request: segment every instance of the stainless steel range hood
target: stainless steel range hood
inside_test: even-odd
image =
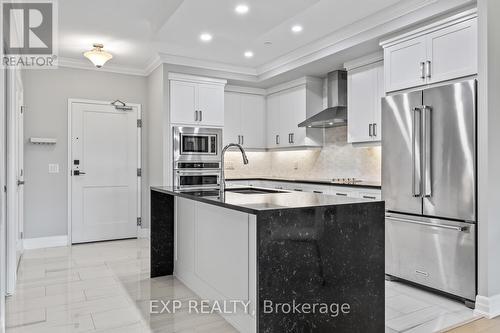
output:
[[[297,125],[299,127],[322,128],[328,128],[332,127],[345,126],[347,125],[347,72],[339,70],[328,73],[327,80],[327,108],[306,119],[306,120]]]

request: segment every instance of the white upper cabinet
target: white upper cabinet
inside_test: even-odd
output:
[[[242,94],[241,113],[241,144],[246,148],[266,148],[265,101],[265,97],[261,95],[246,94]]]
[[[308,116],[318,112],[323,109],[322,89],[323,83],[321,79],[313,78],[306,78],[292,82],[269,89],[270,93],[267,97],[267,138],[268,148],[275,148],[299,146],[305,146],[312,147],[321,146],[322,142],[321,130],[298,127],[299,123],[305,120]]]
[[[472,75],[477,73],[477,59],[478,55],[477,40],[477,19],[472,19],[429,34],[427,41],[427,58],[430,62],[427,69],[428,83],[432,83],[465,76]]]
[[[279,93],[267,96],[267,136],[266,134],[268,148],[275,148],[279,147],[280,141],[280,97]]]
[[[384,48],[385,88],[387,92],[400,90],[477,74],[477,20],[476,13],[464,15],[447,19],[380,43]]]
[[[261,149],[266,147],[265,116],[265,97],[261,95],[228,91],[225,91],[225,98],[224,135],[224,144],[234,143],[238,143],[247,148],[256,148]]]
[[[224,125],[223,138],[224,146],[230,143],[236,143],[240,142],[241,128],[241,94],[233,92],[225,92],[225,100],[224,121]]]
[[[350,69],[347,63],[348,73],[348,143],[355,143],[377,141],[381,141],[381,100],[384,95],[384,82],[383,63],[381,60],[377,62],[364,65],[360,65]]]
[[[224,88],[226,81],[217,79],[207,78],[181,74],[169,73],[170,93],[170,119],[171,123],[176,124],[199,126],[224,126]]]
[[[424,71],[426,59],[426,37],[420,37],[389,47],[384,50],[385,68],[385,85],[387,91],[393,91],[426,84],[426,79]]]

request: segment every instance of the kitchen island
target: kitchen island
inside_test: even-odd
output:
[[[222,195],[217,191],[181,192],[170,187],[151,187],[151,277],[174,275],[202,298],[213,301],[238,300],[250,302],[248,309],[240,308],[239,312],[221,315],[241,332],[384,332],[384,202],[372,201],[313,193],[261,190],[255,188],[229,189]]]

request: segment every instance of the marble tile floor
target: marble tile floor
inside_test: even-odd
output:
[[[188,313],[186,306],[175,313],[150,314],[150,300],[162,300],[177,299],[182,300],[199,299],[194,293],[179,281],[172,277],[149,278],[149,240],[138,239],[87,244],[25,251],[19,266],[17,292],[7,299],[6,314],[7,333],[60,333],[73,332],[160,333],[167,332],[192,333],[231,333],[237,331],[217,314],[204,315]],[[472,317],[472,312],[460,303],[396,282],[386,282],[386,332],[434,332]]]

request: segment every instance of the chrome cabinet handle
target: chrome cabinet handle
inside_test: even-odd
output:
[[[371,137],[374,135],[372,134],[373,128],[373,124],[369,124],[369,136]]]
[[[313,193],[321,194],[324,192],[315,190],[314,189]]]
[[[427,78],[431,78],[431,61],[427,60],[429,61],[426,61],[426,74]]]
[[[422,112],[423,133],[423,161],[422,161],[424,177],[423,186],[423,193],[424,197],[432,197],[432,174],[431,176],[432,168],[432,130],[431,132],[432,121],[431,116],[432,118],[431,107],[423,105],[422,107],[423,113]]]
[[[200,110],[199,113],[199,120],[200,122],[203,121],[202,110]]]
[[[413,109],[412,139],[412,195],[415,197],[421,197],[422,186],[421,185],[421,158],[420,160],[421,154],[421,121],[420,123],[422,111],[419,107]]]
[[[238,144],[241,144],[240,134],[239,136],[238,134]]]
[[[462,232],[468,230],[468,227],[462,226],[456,226],[444,224],[438,224],[420,221],[408,219],[404,219],[390,216],[387,216],[387,219],[396,221],[401,222],[411,223],[425,226],[434,227],[445,229],[454,230]]]
[[[420,78],[423,79],[425,79],[425,62],[420,62],[420,70],[421,74]]]
[[[345,193],[336,193],[337,196],[347,196],[347,194]]]
[[[241,135],[241,145],[244,145],[244,135]]]
[[[195,110],[195,121],[198,121],[198,112],[199,111]]]
[[[280,143],[279,140],[279,135],[276,135],[275,139],[275,143],[278,145]]]
[[[376,137],[377,137],[377,124],[375,123],[373,123],[373,136]]]
[[[376,200],[376,197],[374,196],[363,196],[363,198],[367,199],[371,199]]]
[[[294,144],[294,133],[290,133],[291,137],[291,142],[289,143]]]
[[[288,137],[288,142],[290,145],[291,141],[291,135],[289,132]]]

